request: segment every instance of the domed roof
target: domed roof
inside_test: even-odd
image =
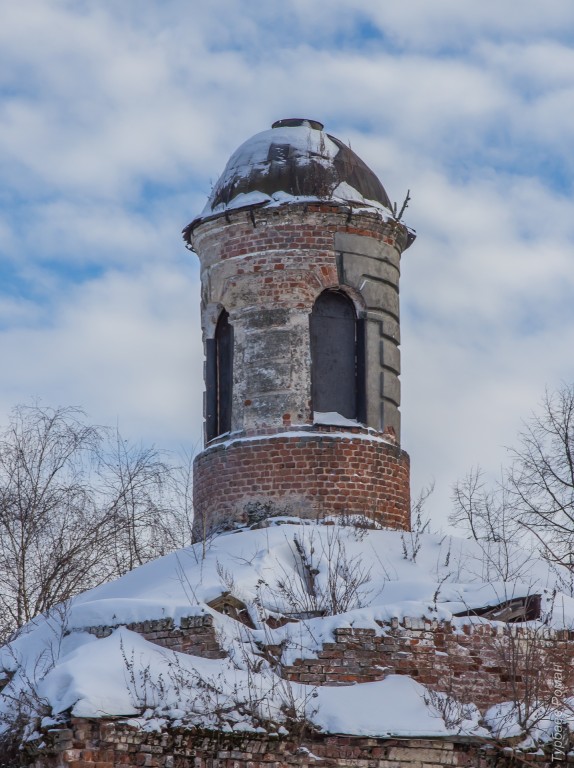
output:
[[[390,210],[391,204],[386,191],[374,173],[349,147],[333,136],[324,132],[322,124],[316,121],[301,119],[287,119],[275,122],[271,129],[257,134],[245,142],[232,154],[223,173],[215,185],[203,211],[190,226],[206,218],[234,209],[259,205],[278,205],[298,199],[320,199]]]

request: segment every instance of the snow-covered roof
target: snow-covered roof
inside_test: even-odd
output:
[[[321,123],[312,120],[290,119],[276,122],[273,127],[250,138],[233,153],[215,186],[203,211],[192,223],[190,228],[202,220],[231,210],[255,205],[266,206],[282,205],[288,202],[326,200],[377,210],[385,217],[390,215],[391,204],[388,195],[378,178],[352,150],[337,138],[325,132]]]

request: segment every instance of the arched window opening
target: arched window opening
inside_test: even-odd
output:
[[[312,400],[313,411],[323,413],[335,412],[348,419],[354,419],[361,422],[365,422],[364,347],[364,322],[357,318],[352,301],[341,291],[325,291],[316,300],[310,317]]]
[[[233,360],[233,327],[229,322],[229,314],[224,310],[221,314],[217,324],[214,338],[206,341],[206,436],[208,441],[231,430],[231,423]]]

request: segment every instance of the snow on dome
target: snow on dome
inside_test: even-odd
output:
[[[195,219],[191,226],[205,218],[230,210],[255,205],[281,205],[289,202],[307,200],[326,200],[367,207],[389,213],[391,206],[387,193],[376,176],[355,153],[338,139],[323,131],[323,125],[318,121],[293,118],[275,122],[271,129],[257,134],[240,146],[231,156],[222,175],[217,182],[201,215]]]

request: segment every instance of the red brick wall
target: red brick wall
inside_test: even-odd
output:
[[[554,665],[558,663],[564,685],[569,691],[574,684],[574,631],[552,631],[515,625],[469,624],[458,627],[450,622],[440,622],[417,618],[406,618],[401,622],[380,623],[382,633],[370,628],[340,628],[335,630],[333,642],[324,644],[316,658],[297,659],[291,666],[280,666],[281,676],[292,681],[316,686],[353,684],[382,680],[390,674],[405,674],[434,690],[447,692],[463,702],[472,701],[483,711],[497,702],[514,699],[528,687],[531,694],[543,700],[545,695],[551,695]],[[168,649],[208,658],[220,658],[226,655],[218,642],[211,615],[184,617],[176,628],[171,619],[148,621],[128,625],[129,629],[138,632],[148,640]],[[89,627],[98,638],[111,634],[112,627]],[[279,662],[281,652],[278,647],[268,646],[268,653]]]
[[[574,632],[551,632],[512,625],[470,624],[458,629],[449,622],[439,623],[427,620],[406,618],[401,625],[396,620],[390,625],[384,625],[385,634],[378,634],[374,629],[346,628],[335,630],[335,642],[325,644],[316,659],[298,659],[291,667],[283,667],[282,673],[287,679],[312,685],[352,684],[381,680],[390,674],[406,674],[433,690],[445,692],[462,702],[473,702],[483,711],[494,704],[523,697],[548,703],[552,698],[554,663],[560,668],[564,686],[569,691],[574,683]]]
[[[250,510],[267,509],[268,515],[287,514],[316,518],[332,515],[359,514],[390,528],[410,530],[409,454],[392,444],[361,437],[350,432],[344,436],[322,432],[316,428],[307,434],[290,436],[288,432],[272,437],[264,437],[213,446],[197,456],[194,465],[194,489],[195,533],[197,539],[202,538],[204,521],[208,527],[248,521]]]
[[[292,204],[287,207],[254,211],[252,220],[250,212],[236,212],[202,224],[195,231],[192,238],[194,249],[201,254],[202,266],[210,266],[218,262],[248,255],[249,259],[240,261],[236,274],[270,272],[299,267],[304,270],[325,276],[332,275],[337,283],[337,274],[334,259],[334,234],[340,232],[374,238],[396,250],[397,266],[399,254],[405,249],[407,241],[407,229],[395,220],[383,221],[378,214],[366,212],[348,214],[347,207],[330,204]],[[277,295],[286,306],[293,306],[289,294]],[[272,275],[272,280],[282,280],[282,275]]]
[[[519,754],[516,759],[511,749],[504,750],[480,741],[454,737],[448,739],[382,738],[353,737],[337,735],[305,734],[287,738],[250,734],[209,733],[178,728],[158,733],[145,732],[121,722],[91,721],[73,718],[67,727],[47,729],[41,736],[44,746],[34,754],[34,743],[30,744],[22,762],[37,768],[137,768],[299,768],[336,768],[343,765],[349,768],[475,768],[512,768],[518,765],[529,765],[545,768],[550,765],[549,756],[541,753]],[[564,758],[563,765],[572,766],[572,755]]]
[[[130,623],[126,625],[127,629],[140,634],[148,641],[177,652],[208,658],[223,658],[226,654],[222,649],[217,639],[212,616],[208,614],[201,616],[182,617],[177,628],[171,618]],[[108,637],[119,625],[113,626],[97,626],[83,629],[99,638]]]
[[[549,754],[519,754],[516,763],[509,749],[477,739],[410,739],[366,738],[315,733],[302,723],[292,724],[290,736],[273,738],[263,735],[201,731],[166,725],[160,732],[143,732],[136,726],[104,718],[89,720],[73,718],[65,724],[47,727],[36,741],[28,742],[22,763],[37,768],[110,768],[143,766],[149,768],[183,768],[193,764],[196,768],[307,768],[320,760],[323,766],[335,768],[343,763],[350,768],[392,768],[464,766],[470,768],[506,768],[517,764],[550,765]],[[281,670],[284,677],[313,685],[348,684],[378,680],[389,674],[407,674],[432,689],[444,691],[463,702],[472,701],[483,710],[500,700],[538,700],[544,706],[552,694],[553,669],[559,665],[563,673],[562,685],[569,691],[572,686],[572,663],[574,659],[574,632],[557,632],[520,626],[481,624],[456,627],[450,623],[408,618],[382,625],[382,634],[373,629],[341,628],[335,631],[334,643],[325,643],[317,659],[300,660]],[[181,648],[178,631],[157,622],[144,622],[141,628],[149,639],[171,648]],[[189,636],[196,635],[187,652],[211,651],[208,635],[213,628],[210,618],[201,626],[198,617],[190,617]]]
[[[324,644],[316,658],[297,659],[291,666],[280,665],[281,651],[280,647],[268,646],[267,652],[278,662],[281,676],[289,680],[310,685],[343,685],[381,680],[391,674],[406,674],[433,690],[447,692],[462,702],[472,701],[483,711],[497,702],[513,700],[528,687],[530,696],[542,700],[552,694],[552,683],[555,665],[559,666],[563,685],[569,691],[574,685],[574,631],[552,631],[545,628],[535,629],[518,625],[466,624],[460,627],[448,622],[417,618],[406,618],[401,622],[394,618],[390,623],[380,623],[381,631],[370,628],[340,628],[335,630],[333,642]],[[128,628],[141,634],[148,640],[171,650],[209,658],[220,658],[226,655],[217,640],[212,616],[207,615],[182,618],[180,627],[175,627],[171,618],[130,624]],[[98,638],[111,634],[112,627],[89,627]]]

